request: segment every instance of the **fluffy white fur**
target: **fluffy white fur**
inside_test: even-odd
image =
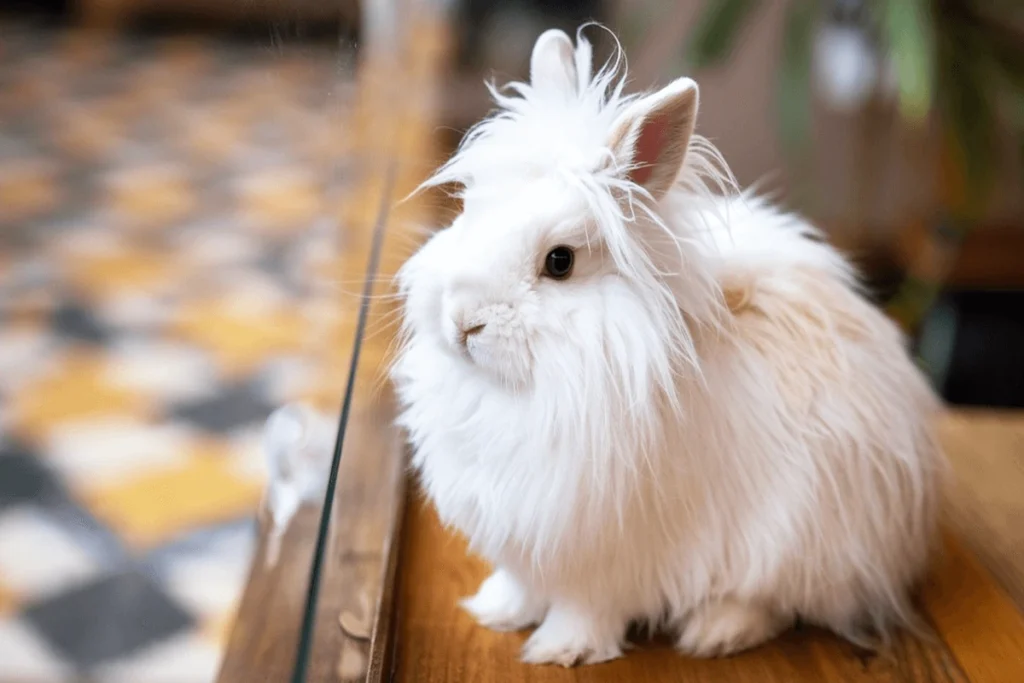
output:
[[[800,618],[856,639],[913,621],[908,591],[925,566],[933,538],[942,458],[931,424],[937,401],[909,358],[899,330],[858,293],[852,268],[802,220],[735,190],[718,153],[685,123],[696,115],[696,85],[684,78],[656,94],[626,97],[618,60],[592,75],[590,44],[550,30],[537,41],[529,84],[513,83],[510,94],[493,93],[500,110],[477,126],[431,182],[461,184],[465,211],[406,262],[399,275],[404,301],[404,344],[392,373],[402,405],[400,420],[414,448],[413,464],[443,521],[465,534],[472,550],[495,564],[495,572],[464,605],[483,625],[502,630],[539,625],[523,648],[524,660],[565,665],[619,657],[629,621],[676,630],[681,651],[701,656],[731,653],[761,643]],[[635,182],[640,131],[666,101],[681,115],[673,141],[687,153],[672,188],[663,193]],[[575,270],[564,282],[541,276],[546,252],[562,243],[576,248]]]

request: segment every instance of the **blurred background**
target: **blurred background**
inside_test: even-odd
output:
[[[266,480],[259,432],[272,409],[302,399],[334,412],[341,401],[350,322],[337,302],[357,290],[363,266],[338,203],[374,163],[355,152],[347,117],[356,96],[353,84],[370,37],[386,44],[400,0],[5,0],[0,15],[0,681],[209,681],[215,676],[253,552],[256,512]],[[532,41],[545,28],[599,21],[617,33],[629,58],[633,89],[646,88],[685,73],[703,87],[699,130],[719,146],[742,185],[753,184],[819,223],[862,267],[870,292],[907,330],[915,353],[943,396],[953,405],[1020,408],[1024,399],[1024,4],[1017,0],[446,0],[454,48],[446,61],[436,135],[445,152],[490,108],[482,80],[525,78]],[[607,34],[591,30],[601,56],[612,48]],[[453,209],[438,201],[438,222]]]

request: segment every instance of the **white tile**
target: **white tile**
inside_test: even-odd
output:
[[[186,427],[171,425],[150,426],[122,419],[105,419],[65,423],[52,430],[47,445],[48,461],[76,487],[98,487],[122,481],[137,474],[184,462],[187,451],[193,443],[193,432]]]
[[[52,279],[57,267],[52,258],[46,258],[37,254],[31,254],[11,264],[9,271],[6,276],[7,284],[16,288],[32,289],[46,286]]]
[[[34,683],[63,683],[69,676],[69,668],[30,627],[17,620],[0,619],[0,681],[30,681]]]
[[[259,482],[266,482],[269,475],[266,457],[263,447],[263,425],[234,431],[229,437],[230,455],[230,464],[232,469],[238,476]]]
[[[164,402],[192,399],[209,394],[215,383],[216,369],[212,361],[205,353],[188,345],[159,341],[137,340],[124,343],[111,350],[108,354],[106,376],[112,384]]]
[[[293,401],[314,387],[319,375],[314,369],[313,364],[307,360],[297,357],[282,357],[270,361],[263,370],[265,385],[266,398],[275,405],[281,405]]]
[[[32,600],[83,583],[100,572],[99,564],[74,539],[72,535],[50,520],[39,510],[30,506],[12,508],[0,516],[0,580],[23,600]]]
[[[245,317],[258,317],[272,315],[292,305],[289,295],[275,279],[258,271],[247,269],[238,269],[232,273],[231,281],[225,283],[224,302],[229,313]]]
[[[191,612],[207,618],[225,614],[235,606],[240,598],[247,576],[251,559],[251,548],[241,547],[236,543],[225,547],[183,556],[172,561],[165,576],[165,588]]]
[[[75,230],[68,234],[64,234],[54,240],[52,244],[58,253],[69,259],[78,258],[84,256],[104,256],[120,252],[123,248],[123,242],[116,232],[109,229],[105,221],[95,215],[87,226],[78,225]]]
[[[171,319],[173,308],[160,296],[154,293],[125,290],[111,295],[98,305],[97,313],[107,323],[118,328],[139,329],[145,330],[157,328],[165,324]]]
[[[30,330],[0,330],[0,393],[11,394],[29,382],[52,369],[56,355],[55,351],[57,345],[53,336],[45,332]]]
[[[198,633],[190,632],[158,643],[126,659],[99,667],[95,672],[97,679],[108,683],[208,683],[215,678],[219,668],[222,654],[220,648],[203,638]]]
[[[240,231],[227,229],[223,226],[202,226],[203,230],[192,230],[177,236],[176,240],[178,250],[184,261],[192,267],[205,271],[217,268],[232,267],[252,262],[258,258],[260,249],[258,241],[250,234]]]

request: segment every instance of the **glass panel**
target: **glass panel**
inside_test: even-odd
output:
[[[399,319],[390,280],[423,235],[427,205],[420,199],[400,201],[415,189],[436,160],[433,151],[433,120],[439,68],[446,41],[445,24],[435,5],[417,0],[399,2],[376,2],[364,4],[365,38],[356,80],[354,109],[345,121],[354,144],[346,153],[362,170],[357,181],[341,191],[341,228],[346,240],[346,252],[366,273],[360,294],[338,304],[346,323],[340,326],[337,346],[351,350],[346,370],[345,392],[332,471],[337,477],[329,479],[325,498],[334,502],[321,519],[293,681],[329,681],[360,680],[367,674],[374,618],[385,580],[388,546],[400,507],[405,472],[400,437],[392,424],[393,410],[385,373]]]

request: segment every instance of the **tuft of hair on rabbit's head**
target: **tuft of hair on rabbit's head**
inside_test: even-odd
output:
[[[807,222],[739,189],[718,151],[696,132],[698,85],[683,77],[654,92],[628,94],[621,50],[596,73],[582,28],[575,38],[553,29],[536,39],[528,82],[490,88],[498,109],[468,132],[458,150],[424,185],[457,185],[463,209],[450,226],[435,233],[402,267],[397,280],[404,302],[400,350],[391,371],[416,471],[443,521],[465,534],[472,549],[496,565],[496,572],[465,607],[483,624],[502,629],[543,622],[524,647],[526,661],[572,663],[618,656],[628,621],[639,619],[679,629],[679,648],[698,656],[733,651],[764,641],[799,616],[853,638],[914,621],[907,592],[926,562],[932,542],[942,458],[930,423],[938,401],[907,355],[900,330],[861,296],[853,269]]]
[[[453,158],[428,181],[429,185],[458,183],[464,210],[451,226],[433,238],[399,274],[410,322],[417,334],[434,335],[442,346],[507,388],[517,391],[544,390],[544,382],[555,381],[568,391],[564,377],[571,367],[579,382],[607,373],[628,400],[638,399],[652,383],[670,387],[675,370],[691,344],[675,295],[665,283],[666,266],[676,271],[689,254],[677,235],[670,234],[655,208],[687,167],[691,187],[701,186],[702,173],[729,182],[716,166],[717,153],[693,133],[698,107],[698,87],[686,77],[646,96],[624,95],[617,61],[592,74],[590,44],[581,37],[575,50],[566,33],[550,29],[539,38],[531,57],[530,84],[511,83],[512,97],[490,88],[501,110],[472,129]],[[705,315],[712,304],[710,281],[697,272],[688,311]]]

